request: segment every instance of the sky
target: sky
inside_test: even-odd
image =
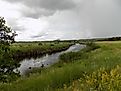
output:
[[[121,0],[0,0],[0,16],[4,17],[7,22],[7,25],[11,27],[13,30],[17,32],[18,36],[16,36],[16,40],[19,41],[35,41],[63,39],[63,40],[68,39],[72,39],[93,38],[108,37],[117,36],[121,36]]]

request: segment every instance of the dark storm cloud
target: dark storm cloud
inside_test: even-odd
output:
[[[25,7],[24,11],[23,8],[21,11],[23,16],[28,17],[34,18],[38,18],[42,16],[49,16],[54,14],[55,12],[55,11],[43,9],[37,8],[36,9],[34,8]],[[29,11],[29,12],[28,13],[28,11]]]
[[[41,34],[42,33],[35,35],[31,36],[31,38],[39,38],[49,35],[45,33]]]
[[[67,10],[75,7],[77,5],[72,1],[74,0],[33,0],[35,1],[31,0],[5,0],[11,3],[21,3],[25,5],[25,7],[23,7],[21,11],[23,16],[35,18],[39,18],[41,16],[48,16],[53,15],[56,11],[61,10]]]
[[[40,38],[44,36],[42,35],[34,35],[36,36],[31,36],[31,38]]]
[[[21,3],[22,3],[28,6],[29,7],[35,8],[36,7],[43,8],[51,10],[63,10],[73,8],[75,6],[75,2],[74,4],[73,0],[33,0],[35,1],[31,0],[5,0],[12,3],[18,3],[16,2]]]

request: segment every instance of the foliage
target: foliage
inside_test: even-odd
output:
[[[3,82],[9,82],[16,78],[18,75],[18,74],[14,72],[14,68],[15,70],[19,65],[15,62],[13,60],[10,54],[10,47],[9,49],[10,43],[14,42],[14,37],[16,36],[15,31],[13,34],[12,31],[12,30],[4,24],[6,23],[4,19],[5,18],[0,17],[0,81]],[[12,34],[11,36],[10,33],[12,33]]]
[[[41,43],[41,42],[37,44],[39,45],[44,45]]]
[[[60,60],[67,63],[70,62],[83,58],[83,56],[84,56],[86,52],[90,52],[91,51],[99,48],[99,45],[95,44],[97,43],[91,42],[86,42],[86,47],[77,52],[69,52],[61,54],[59,58]]]
[[[120,74],[121,69],[119,65],[116,65],[118,66],[114,68],[109,71],[108,72],[105,68],[101,68],[96,72],[94,72],[91,74],[83,76],[85,77],[84,80],[81,80],[80,78],[80,82],[86,84],[86,89],[91,89],[99,91],[105,91],[103,90],[108,91],[115,91],[113,90],[118,91],[120,91],[121,89],[120,85],[121,87],[121,72]],[[82,87],[83,89],[83,86]]]
[[[87,46],[87,51],[94,50],[98,48],[99,48],[101,47],[92,41],[88,41],[85,43]]]
[[[54,40],[55,44],[58,44],[60,41],[60,39],[56,39],[58,40]]]
[[[59,56],[60,62],[60,63],[63,62],[67,63],[72,62],[76,60],[81,58],[82,57],[82,53],[84,52],[67,52],[69,53],[64,53]]]
[[[68,49],[72,44],[73,43],[68,43],[64,42],[66,43],[53,44],[48,42],[49,43],[42,43],[42,45],[38,45],[38,43],[15,43],[10,46],[11,52],[12,55],[15,60],[18,59],[16,60],[20,61],[24,58],[29,58],[33,57],[34,58],[47,54],[49,54],[62,51]]]
[[[65,63],[61,64],[61,67],[57,64],[53,66],[48,69],[46,68],[42,70],[41,71],[40,73],[32,74],[31,73],[30,77],[20,79],[15,82],[13,82],[10,84],[0,84],[0,90],[3,91],[90,91],[111,91],[106,87],[111,86],[112,86],[111,90],[114,91],[120,91],[121,89],[120,81],[121,81],[120,77],[121,66],[120,68],[121,62],[121,55],[120,57],[121,51],[121,42],[114,43],[114,42],[112,43],[100,43],[100,48],[86,53],[84,58],[79,59],[74,61],[72,64],[72,62],[68,62],[66,65]],[[102,84],[102,87],[100,88],[106,88],[106,90],[105,89],[101,90],[95,90],[95,86],[96,86],[95,80],[94,80],[92,85],[86,83],[89,82],[92,82],[93,78],[97,80],[97,84]],[[103,81],[103,84],[101,83],[103,75],[104,77],[106,73],[107,81]],[[109,85],[105,84],[106,82],[110,83]],[[100,73],[101,75],[101,76],[99,75]],[[112,77],[111,75],[112,73]],[[115,78],[113,77],[115,76]],[[112,80],[112,84],[111,82]],[[114,73],[114,76],[113,75]],[[87,82],[86,81],[87,79]],[[97,86],[98,88],[98,85]]]
[[[79,80],[73,81],[73,82],[71,86],[67,87],[67,85],[64,85],[64,91],[73,91],[71,90],[78,91],[120,91],[121,89],[121,74],[120,70],[121,72],[121,68],[118,64],[117,66],[113,68],[109,71],[104,68],[105,67],[98,69],[99,70],[93,72],[89,74],[84,74],[83,78],[77,79]]]

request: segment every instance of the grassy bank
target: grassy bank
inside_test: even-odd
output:
[[[87,59],[80,60],[80,65],[83,64],[86,66],[83,68],[86,68],[85,73],[83,73],[83,77],[81,77],[78,79],[73,81],[69,87],[68,84],[65,84],[63,88],[57,90],[60,91],[121,91],[121,55],[120,57],[121,51],[121,42],[98,42],[98,44],[102,47],[98,49],[94,51],[93,51],[89,54]]]
[[[43,69],[42,71],[35,74],[31,74],[31,76],[26,78],[22,78],[15,82],[8,84],[0,84],[0,91],[88,91],[92,90],[91,91],[97,90],[95,91],[111,91],[109,90],[116,91],[120,91],[121,89],[121,65],[121,44],[120,42],[118,43],[98,43],[99,46],[100,44],[100,48],[90,51],[83,52],[81,55],[81,57],[72,61],[63,62],[66,60],[63,60],[60,65],[59,63],[53,66],[48,69]]]
[[[35,58],[39,56],[41,56],[45,54],[49,54],[62,51],[67,49],[73,44],[71,43],[56,43],[58,44],[54,43],[50,43],[46,42],[48,43],[17,43],[13,44],[9,47],[11,47],[11,53],[14,59],[19,60],[23,59],[24,58],[28,58],[35,57]]]

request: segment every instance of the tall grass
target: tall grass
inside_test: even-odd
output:
[[[20,60],[27,57],[29,58],[30,57],[35,57],[35,58],[39,56],[41,56],[45,54],[49,54],[65,50],[69,48],[72,44],[73,43],[60,43],[56,44],[52,43],[18,43],[11,45],[11,54],[12,54],[14,59]]]
[[[61,61],[62,62],[67,62],[65,63],[76,61],[74,60],[82,59],[86,56],[85,53],[89,52],[98,48],[99,48],[99,45],[98,45],[93,42],[86,42],[85,45],[86,43],[86,48],[84,48],[77,52],[70,52],[61,54],[59,58]]]
[[[72,62],[64,63],[61,64],[61,67],[57,65],[53,66],[48,69],[43,69],[41,72],[41,73],[32,74],[30,77],[26,78],[22,78],[17,81],[13,83],[7,84],[0,84],[0,91],[79,91],[91,91],[89,90],[95,91],[93,90],[100,91],[111,91],[109,90],[116,91],[120,91],[121,85],[120,86],[121,78],[120,80],[121,62],[121,55],[120,57],[121,51],[121,43],[112,43],[108,44],[106,43],[104,44],[100,44],[100,48],[97,49],[89,52],[86,52],[83,57],[83,58],[76,60]],[[103,80],[102,81],[102,76],[107,76],[107,78],[108,80],[101,83]],[[112,87],[111,89],[108,89],[108,85],[109,87],[113,86]],[[112,77],[113,75],[114,73],[115,78]],[[101,75],[101,76],[99,75],[100,73]],[[94,82],[97,81],[96,83]],[[91,84],[89,83],[92,82]],[[95,85],[98,84],[97,86]]]
[[[69,64],[64,66],[63,64],[63,67],[59,68],[56,66],[54,66],[49,69],[41,71],[41,73],[42,74],[38,75],[37,74],[33,76],[32,74],[28,79],[23,79],[11,84],[3,85],[1,85],[1,89],[4,89],[6,91],[16,91],[18,89],[19,89],[18,91],[36,91],[34,90],[39,91],[46,91],[48,88],[49,90],[52,89],[52,90],[63,87],[63,84],[68,84],[68,85],[73,81],[80,78],[82,75],[83,77],[83,74],[85,69],[83,64],[81,65],[82,64],[73,63],[69,63]],[[26,86],[28,87],[25,87]]]
[[[65,66],[62,68],[51,68],[51,70],[45,72],[45,71],[40,74],[42,75],[37,74],[39,75],[35,74],[37,75],[33,75],[27,79],[28,78],[20,80],[11,84],[5,84],[0,85],[0,89],[4,91],[47,91],[48,88],[48,91],[50,91],[50,89],[54,89],[52,90],[63,87],[63,84],[68,84],[68,86],[71,81],[72,83],[72,81],[80,78],[83,72],[83,71],[82,67],[80,70],[80,65],[73,65],[73,67],[71,63],[69,66]],[[76,69],[76,73],[75,71]]]
[[[101,44],[101,48],[91,52],[88,56],[89,57],[85,60],[86,61],[80,62],[84,64],[87,69],[86,68],[84,75],[83,73],[83,77],[80,77],[80,79],[73,81],[70,86],[67,86],[66,83],[62,89],[59,89],[59,91],[90,91],[120,91],[121,89],[121,55],[120,57],[121,51],[121,44],[120,42],[118,43],[109,43]]]
[[[93,72],[89,74],[84,74],[83,78],[81,78],[72,82],[72,84],[70,86],[64,85],[63,89],[58,89],[58,91],[121,91],[121,68],[118,64],[117,66],[111,69],[110,71],[104,68],[101,68],[96,71]]]

